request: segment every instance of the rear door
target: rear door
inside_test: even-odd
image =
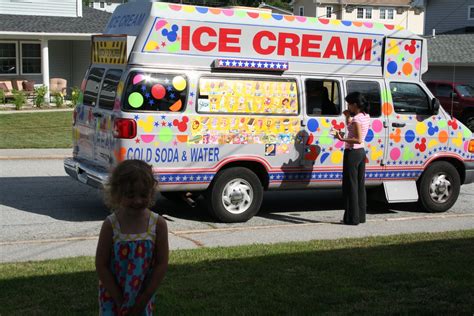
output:
[[[117,91],[123,73],[123,69],[109,68],[105,72],[98,97],[98,104],[93,110],[93,115],[95,119],[94,144],[94,160],[96,164],[107,167],[113,163],[114,159],[115,140],[113,133],[114,115],[114,110],[116,101]],[[118,102],[116,110],[120,109]]]
[[[95,132],[97,123],[96,116],[94,116],[97,107],[98,95],[105,71],[105,67],[100,67],[92,66],[89,71],[83,84],[83,101],[76,107],[75,121],[73,127],[74,153],[77,158],[91,162],[95,161],[95,145],[96,137]]]

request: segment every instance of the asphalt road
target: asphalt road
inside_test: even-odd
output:
[[[182,202],[176,204],[159,196],[155,209],[167,219],[170,233],[170,249],[239,245],[244,244],[343,238],[418,232],[433,232],[474,228],[474,183],[462,187],[460,196],[454,207],[446,213],[434,214],[420,212],[415,204],[388,205],[374,201],[369,204],[368,220],[366,224],[353,227],[338,224],[343,215],[340,190],[266,192],[261,212],[247,223],[231,224],[216,223],[206,212],[203,199],[198,200],[198,207],[192,208]],[[35,260],[94,254],[99,230],[103,220],[108,214],[99,191],[72,180],[64,173],[61,159],[35,160],[0,160],[0,262]]]

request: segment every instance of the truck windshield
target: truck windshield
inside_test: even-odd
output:
[[[458,91],[461,95],[463,97],[474,97],[474,87],[469,85],[457,85],[456,87]]]

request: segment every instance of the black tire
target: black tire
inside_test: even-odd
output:
[[[437,212],[445,212],[453,206],[459,196],[460,188],[460,177],[458,172],[454,166],[448,162],[442,161],[431,163],[423,173],[418,183],[419,203],[420,205],[425,211],[434,213]]]
[[[243,222],[248,220],[254,216],[259,210],[263,199],[263,188],[261,182],[255,173],[248,169],[243,167],[232,167],[234,168],[225,169],[219,172],[215,177],[211,185],[206,193],[206,200],[211,214],[221,221],[229,223],[236,222]]]

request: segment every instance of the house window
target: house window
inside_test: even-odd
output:
[[[474,20],[474,6],[468,6],[468,20]]]
[[[327,18],[331,18],[333,13],[333,7],[329,6],[327,6],[326,9],[326,16]]]
[[[41,45],[38,43],[30,43],[22,42],[21,45],[21,69],[22,74],[41,74]]]
[[[17,63],[17,46],[15,42],[0,42],[0,75],[18,74]]]
[[[394,9],[390,8],[380,8],[380,19],[385,20],[393,20],[394,18]]]
[[[358,7],[357,10],[357,19],[372,19],[372,8],[368,8]]]
[[[101,9],[105,8],[105,3],[104,2],[100,2],[100,8],[103,8]]]
[[[393,20],[394,18],[394,10],[392,9],[388,9],[388,18],[389,20]]]
[[[366,10],[365,14],[365,18],[368,19],[372,19],[372,8],[367,8],[364,10]]]
[[[299,14],[300,16],[304,16],[304,7],[299,7]]]

